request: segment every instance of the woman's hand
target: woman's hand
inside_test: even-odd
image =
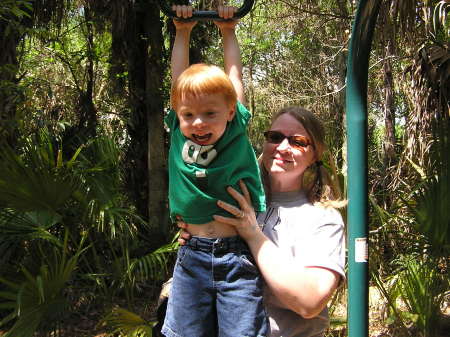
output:
[[[226,217],[217,215],[213,216],[215,220],[235,227],[241,237],[245,240],[249,240],[257,231],[261,231],[260,227],[258,226],[255,213],[251,203],[251,196],[244,182],[241,180],[239,184],[242,191],[243,195],[231,187],[226,188],[228,192],[239,204],[240,209],[221,200],[217,202],[218,206],[235,216],[235,218]]]
[[[191,237],[191,235],[188,231],[188,224],[186,223],[178,216],[177,219],[177,225],[180,229],[180,235],[179,233],[178,243],[183,246],[187,244]]]

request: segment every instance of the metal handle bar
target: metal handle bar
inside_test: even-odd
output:
[[[194,11],[192,17],[187,19],[179,18],[179,19],[184,21],[201,20],[213,20],[220,21],[225,20],[220,17],[217,11],[206,10],[208,11]],[[234,15],[233,18],[241,18],[245,16],[249,12],[253,6],[254,0],[244,0],[244,2],[242,5]],[[170,17],[177,17],[176,12],[171,9],[171,6],[168,5],[167,0],[159,0],[160,8],[162,12],[166,15]]]

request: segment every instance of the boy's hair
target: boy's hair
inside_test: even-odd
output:
[[[174,84],[171,90],[171,105],[176,111],[179,103],[184,97],[196,97],[207,94],[223,94],[225,99],[230,105],[234,106],[237,101],[237,94],[231,81],[223,70],[216,66],[201,63],[197,64],[193,64],[183,71]]]

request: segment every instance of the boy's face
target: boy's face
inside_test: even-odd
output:
[[[227,102],[222,94],[218,93],[216,94],[207,94],[196,97],[188,96],[181,99],[176,110],[180,125],[180,129],[184,136],[200,145],[210,145],[216,143],[224,133],[228,121],[233,119],[235,112],[235,106]]]

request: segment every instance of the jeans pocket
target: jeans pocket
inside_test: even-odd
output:
[[[253,257],[251,254],[252,253],[241,253],[238,260],[240,264],[242,267],[243,268],[249,272],[256,274],[259,274],[259,270]]]
[[[177,256],[177,264],[183,266],[183,263],[188,256],[189,256],[189,252],[191,251],[188,246],[181,246],[178,251]]]

